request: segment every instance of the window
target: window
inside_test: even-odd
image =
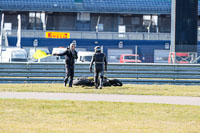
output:
[[[22,58],[26,59],[26,55],[27,56],[25,53],[18,51],[16,51],[12,53],[12,58]]]
[[[137,59],[137,56],[125,56],[124,59],[130,60],[134,60]]]

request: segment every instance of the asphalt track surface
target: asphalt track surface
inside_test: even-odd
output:
[[[142,95],[128,95],[108,94],[94,94],[74,93],[55,93],[35,92],[0,92],[0,99],[31,99],[50,100],[63,100],[82,101],[96,101],[115,102],[121,102],[140,103],[150,103],[167,104],[186,105],[193,105],[200,106],[200,97],[195,97],[175,96],[162,96]]]

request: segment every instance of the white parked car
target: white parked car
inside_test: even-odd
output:
[[[1,62],[27,62],[27,53],[24,49],[20,48],[4,48],[6,49],[2,51],[2,56],[0,58],[1,58]]]
[[[59,54],[64,52],[68,49],[66,48],[53,48],[52,53],[52,55],[56,53]],[[65,60],[65,56],[56,56],[56,59],[60,62],[64,62]]]
[[[78,53],[78,57],[77,62],[79,63],[84,62],[85,63],[89,63],[91,61],[92,57],[94,54],[94,52],[88,51],[79,51]]]

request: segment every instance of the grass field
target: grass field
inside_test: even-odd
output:
[[[126,103],[98,102],[58,101],[34,100],[18,100],[14,99],[10,100],[6,99],[0,99],[0,132],[3,133],[65,133],[63,132],[72,133],[136,133],[134,132],[143,133],[199,133],[200,129],[200,107],[198,106],[165,105],[159,104],[148,104]]]
[[[93,88],[95,87],[79,87],[75,86],[72,88],[67,87],[63,87],[63,84],[1,84],[0,87],[0,91],[6,91],[25,92],[55,92],[74,93],[91,93],[110,94],[126,94],[131,95],[129,94],[138,95],[152,95],[171,96],[193,96],[200,97],[200,86],[194,86],[166,85],[125,85],[122,87],[105,87],[101,90],[97,90]]]
[[[111,102],[94,102],[72,101],[63,101],[41,100],[28,100],[6,99],[0,99],[0,133],[74,133],[139,133],[180,133],[199,133],[200,129],[200,106],[165,105],[163,104],[123,103]],[[48,92],[81,93],[88,93],[111,94],[157,95],[166,96],[200,96],[200,86],[185,86],[163,85],[125,85],[122,87],[106,87],[101,90],[97,90],[92,87],[72,87],[74,88],[63,87],[63,84],[0,84],[0,91],[29,92]]]

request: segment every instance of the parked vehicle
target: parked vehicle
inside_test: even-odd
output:
[[[27,62],[27,53],[24,49],[18,48],[6,48],[2,51],[1,62]]]
[[[137,54],[121,54],[120,59],[120,63],[141,63],[141,60],[139,60],[139,55]]]
[[[191,59],[190,55],[188,54],[190,53],[183,53],[177,52],[176,55],[176,63],[181,64],[186,64],[190,63]],[[175,55],[173,51],[173,53],[171,52],[170,51],[168,59],[168,63],[172,63],[173,61],[171,60],[173,60]]]
[[[61,47],[59,48],[53,48],[52,53],[52,55],[56,53],[60,54],[61,53],[62,53],[67,50],[67,48]],[[65,60],[65,56],[56,56],[56,60],[60,62],[64,62]]]
[[[78,57],[77,61],[78,63],[82,62],[89,63],[91,61],[92,57],[94,54],[94,52],[86,51],[79,51],[78,53]]]

